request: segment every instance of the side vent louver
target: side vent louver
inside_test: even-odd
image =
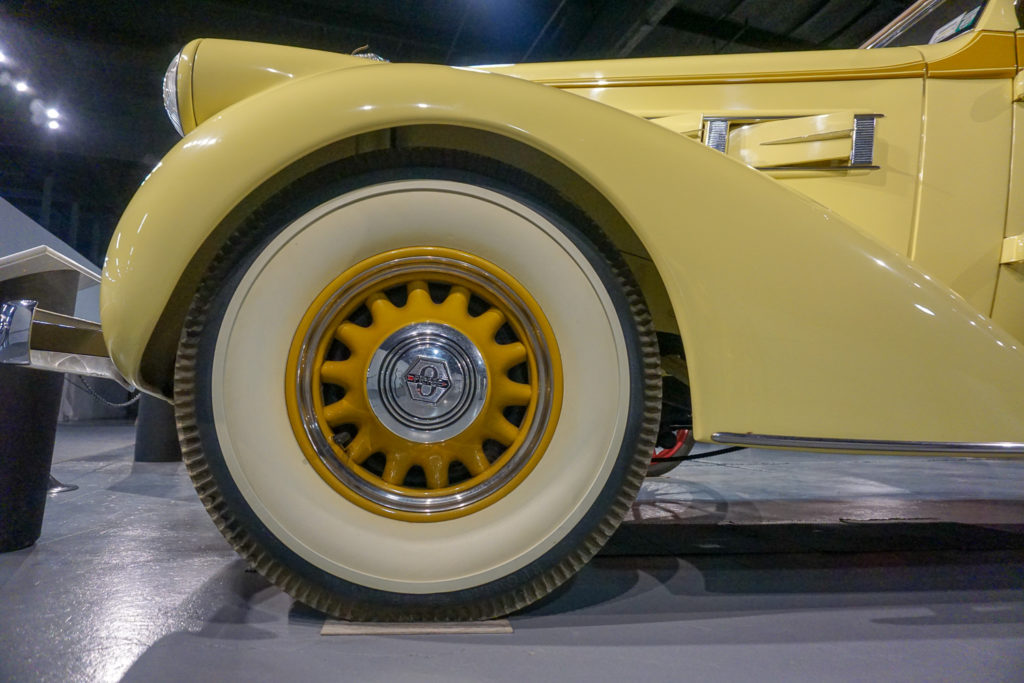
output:
[[[879,114],[853,114],[849,112],[836,112],[824,114],[795,116],[703,116],[702,141],[709,147],[764,171],[836,171],[877,169],[874,156],[876,120],[883,116]]]

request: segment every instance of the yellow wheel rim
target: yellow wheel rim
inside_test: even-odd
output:
[[[542,457],[557,424],[562,396],[561,363],[554,335],[538,304],[514,278],[484,259],[452,249],[419,246],[383,253],[356,264],[328,285],[307,310],[292,340],[285,387],[290,423],[305,456],[324,481],[348,500],[371,512],[410,521],[438,521],[476,512],[504,496],[525,478]]]

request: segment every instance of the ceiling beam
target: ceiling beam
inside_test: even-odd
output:
[[[667,14],[677,6],[677,0],[645,0],[641,2],[607,2],[592,22],[591,27],[581,40],[576,50],[576,57],[589,57],[618,58],[627,57],[651,30],[657,26]]]
[[[734,43],[769,51],[786,51],[807,50],[819,48],[819,44],[805,41],[753,27],[748,24],[736,22],[725,18],[716,18],[686,10],[680,7],[675,7],[666,13],[661,22],[662,26],[723,41],[727,44]]]

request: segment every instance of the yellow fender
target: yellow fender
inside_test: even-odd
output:
[[[244,198],[288,166],[336,142],[368,132],[409,125],[444,124],[488,131],[526,144],[573,170],[614,206],[646,247],[669,293],[686,349],[693,394],[696,438],[730,441],[729,433],[870,440],[949,442],[1024,442],[1024,347],[949,289],[823,207],[739,163],[643,119],[565,92],[511,77],[438,66],[387,64],[337,69],[284,81],[212,115],[179,142],[144,182],[124,214],[111,243],[103,273],[100,316],[114,364],[135,383],[152,390],[167,378],[145,376],[140,364],[162,314],[197,250]]]

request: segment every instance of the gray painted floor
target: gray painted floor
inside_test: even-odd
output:
[[[668,476],[648,481],[631,516],[604,553],[554,596],[511,618],[513,634],[321,637],[322,615],[294,602],[252,572],[227,547],[199,504],[179,463],[133,463],[134,432],[129,424],[95,423],[60,427],[53,474],[80,489],[49,498],[41,540],[33,548],[0,555],[0,680],[20,681],[192,680],[303,681],[739,681],[1024,681],[1024,462],[954,458],[836,456],[748,450],[684,464]]]

